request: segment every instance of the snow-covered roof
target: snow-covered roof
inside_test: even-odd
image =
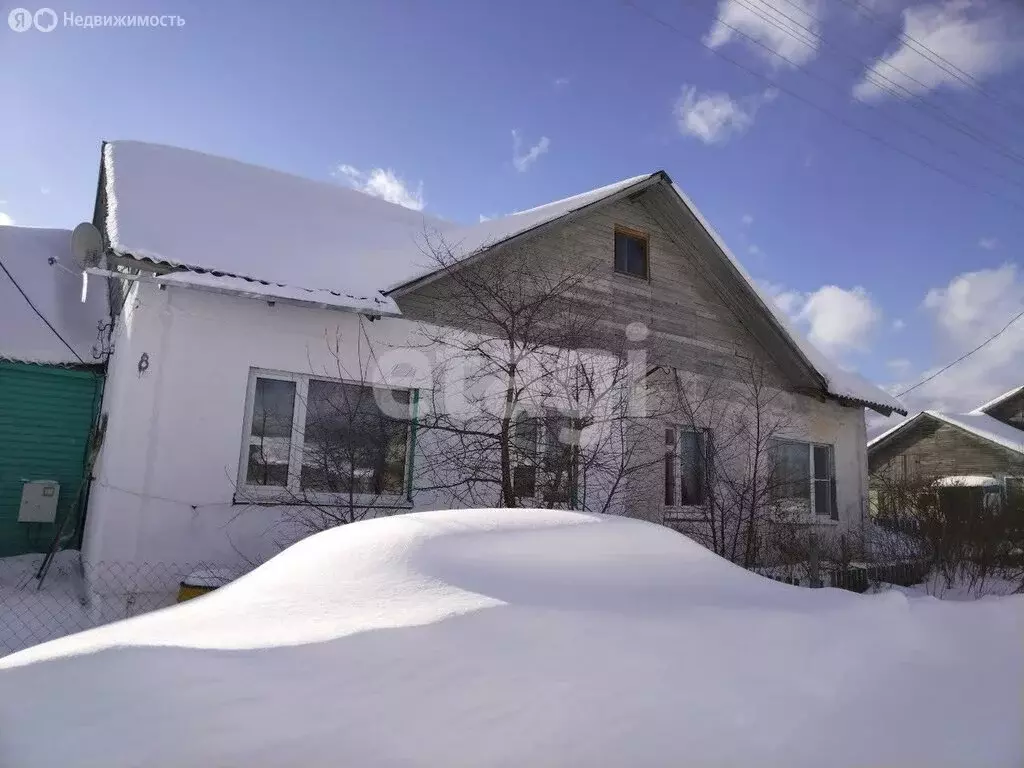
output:
[[[1024,392],[1024,385],[1020,385],[1009,390],[1001,394],[970,412],[973,414],[986,414],[992,409],[1023,392]]]
[[[7,765],[29,768],[57,766],[438,766],[810,766],[1020,765],[1022,596],[951,605],[933,599],[793,587],[747,572],[664,526],[624,518],[549,509],[430,511],[360,522],[311,536],[251,573],[197,600],[46,643],[0,659],[0,751]],[[40,713],[54,726],[41,735]]]
[[[67,266],[70,259],[70,230],[48,229],[0,225],[0,260],[34,305],[74,351],[69,350],[34,311],[8,276],[0,272],[0,360],[54,364],[96,364],[92,350],[98,339],[98,323],[108,316],[105,281],[94,277],[85,303],[81,302],[82,274]]]
[[[400,313],[389,293],[438,271],[425,249],[428,238],[436,236],[463,259],[590,206],[668,178],[663,172],[643,174],[528,210],[465,227],[428,216],[335,184],[318,182],[232,160],[183,149],[131,141],[118,141],[104,144],[108,239],[116,251],[180,267],[226,274],[195,278],[184,272],[173,280],[199,287],[386,313]],[[763,308],[822,379],[831,395],[886,410],[906,413],[898,400],[853,372],[841,368],[812,346],[763,292],[680,188],[671,184],[680,201],[697,217]]]
[[[974,412],[963,414],[949,413],[931,410],[927,410],[903,421],[869,441],[867,445],[869,450],[880,445],[907,427],[923,418],[930,417],[959,428],[983,439],[1013,451],[1024,454],[1024,430],[1020,430],[986,414]]]

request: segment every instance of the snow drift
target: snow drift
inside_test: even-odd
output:
[[[783,586],[734,567],[676,532],[640,521],[540,510],[466,510],[413,514],[359,523],[310,537],[238,581],[193,602],[37,646],[0,661],[0,765],[30,766],[689,765],[863,766],[868,765],[1020,765],[1024,752],[1021,746],[1024,598],[1010,597],[954,605],[894,592],[875,596]]]

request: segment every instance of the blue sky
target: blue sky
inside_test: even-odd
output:
[[[91,0],[52,6],[58,15],[174,14],[185,19],[184,27],[84,29],[60,25],[52,32],[0,30],[0,219],[33,226],[70,226],[91,216],[101,139],[134,138],[200,149],[320,179],[366,186],[442,217],[465,221],[520,209],[662,167],[687,191],[745,264],[824,350],[878,382],[899,388],[974,346],[1024,307],[1024,12],[1013,2],[869,0],[659,0],[497,3],[408,1],[272,3]],[[964,408],[1024,380],[1024,331],[1016,326],[967,362],[916,392],[909,405]],[[939,172],[846,126],[845,122],[938,168]],[[922,57],[902,33],[936,55]]]

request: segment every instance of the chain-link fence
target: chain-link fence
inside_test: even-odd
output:
[[[212,569],[199,564],[152,563],[140,564],[118,562],[83,564],[77,551],[59,552],[42,581],[37,576],[43,555],[29,555],[0,559],[0,657],[52,639],[172,605],[180,599],[190,597],[227,582],[241,574],[243,570]]]

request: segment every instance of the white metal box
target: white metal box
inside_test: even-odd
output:
[[[24,483],[22,495],[19,509],[18,522],[25,523],[51,523],[55,522],[60,485],[54,481],[32,481]]]

